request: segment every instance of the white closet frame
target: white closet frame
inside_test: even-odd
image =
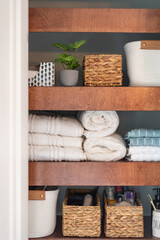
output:
[[[0,83],[0,160],[0,211],[0,239],[9,240],[28,240],[28,174],[28,157],[27,150],[28,136],[27,132],[28,128],[28,85],[27,81],[28,55],[28,0],[2,0],[0,4]]]

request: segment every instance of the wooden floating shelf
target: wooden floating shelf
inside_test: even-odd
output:
[[[80,237],[82,238],[74,237],[63,237],[62,232],[62,218],[60,217],[58,217],[57,221],[56,228],[55,232],[51,235],[47,237],[40,238],[36,238],[36,240],[81,240],[87,240],[85,239],[92,240],[98,240],[96,239],[105,240],[114,240],[111,238],[106,238],[104,235],[103,230],[102,231],[101,237],[97,238],[88,238]],[[144,238],[134,238],[134,240],[147,240],[151,239],[156,240],[154,239],[156,238],[152,237],[151,230],[151,218],[149,217],[144,217]],[[128,239],[126,238],[120,238],[120,240],[126,240]],[[130,238],[127,240],[132,240],[132,238]],[[35,240],[33,238],[29,240]],[[101,228],[103,229],[103,227]],[[113,239],[115,240],[115,238]]]
[[[32,32],[116,32],[149,33],[160,33],[160,9],[116,9],[94,8],[29,8],[29,31]]]
[[[152,186],[160,184],[160,162],[128,162],[122,161],[120,162],[29,162],[29,185],[32,186],[50,185],[69,186],[108,186],[112,185],[129,186],[145,186],[152,185]]]
[[[72,111],[93,110],[106,110],[129,111],[160,111],[160,87],[29,87],[29,110],[68,110]]]

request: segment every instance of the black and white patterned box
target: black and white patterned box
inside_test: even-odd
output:
[[[31,78],[28,79],[28,82],[29,86],[54,86],[55,84],[55,64],[52,62],[41,62],[40,65],[38,72],[35,77]]]

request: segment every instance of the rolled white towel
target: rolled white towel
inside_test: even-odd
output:
[[[56,135],[45,134],[35,133],[29,133],[28,136],[29,145],[38,145],[42,146],[43,145],[56,146],[69,147],[73,147],[82,148],[83,137],[71,137]]]
[[[70,147],[65,147],[47,146],[37,146],[29,145],[29,160],[32,161],[71,161],[82,161],[86,160],[86,158],[85,154],[82,149],[78,148]]]
[[[90,138],[85,140],[84,143],[84,150],[86,154],[87,160],[96,161],[116,161],[124,158],[126,154],[126,148],[125,143],[121,136],[117,134],[113,134],[113,135],[107,137],[99,138]]]
[[[76,118],[72,117],[49,116],[43,116],[29,114],[29,132],[34,133],[43,133],[57,135],[69,136],[78,137],[82,136],[84,132],[84,128],[82,126]]]
[[[80,113],[79,112],[78,117],[79,121],[81,122],[83,126],[86,130],[83,134],[87,137],[85,138],[95,138],[108,136],[112,134],[116,131],[119,124],[119,118],[116,112],[114,111],[85,111]]]

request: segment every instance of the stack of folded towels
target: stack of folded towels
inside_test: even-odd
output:
[[[64,160],[69,161],[77,161],[86,160],[86,157],[82,148],[83,139],[82,136],[84,132],[84,129],[77,119],[73,117],[52,116],[41,116],[29,114],[29,157],[30,161],[60,161]]]
[[[96,161],[116,161],[122,159],[126,154],[126,148],[125,143],[121,136],[115,133],[119,124],[119,118],[116,112],[114,111],[83,111],[85,112],[80,112],[77,117],[82,124],[85,129],[84,134],[86,138],[84,141],[83,146],[87,159],[87,160]]]
[[[135,129],[130,131],[126,134],[125,138],[128,144],[128,148],[127,159],[131,161],[160,161],[160,130],[144,129]]]

